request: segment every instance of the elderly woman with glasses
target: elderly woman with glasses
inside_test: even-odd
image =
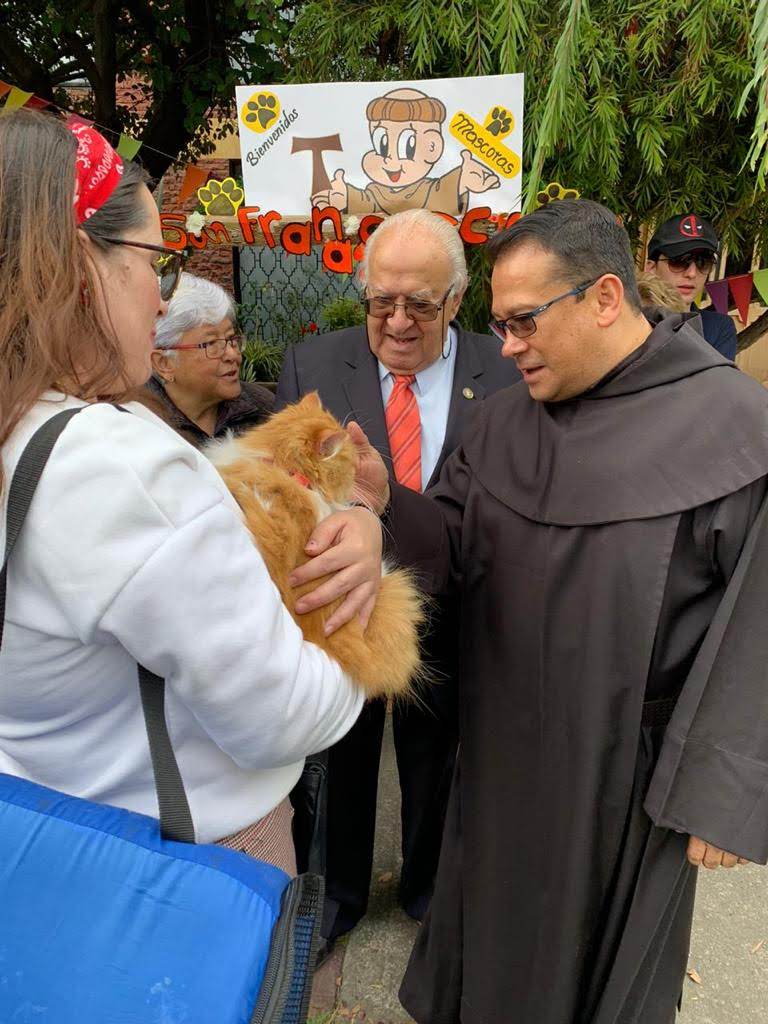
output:
[[[158,320],[152,359],[153,376],[147,384],[149,404],[196,448],[229,430],[238,433],[264,419],[272,409],[274,395],[266,389],[239,379],[242,357],[243,337],[236,331],[234,302],[225,290],[215,283],[183,272],[177,289],[169,304],[167,314]]]

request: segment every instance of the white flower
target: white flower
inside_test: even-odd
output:
[[[360,226],[360,221],[358,217],[352,215],[347,217],[344,222],[344,226],[347,233],[350,234],[356,232]]]
[[[188,214],[185,223],[186,230],[191,233],[198,235],[200,234],[206,223],[206,219],[205,215],[197,211]]]

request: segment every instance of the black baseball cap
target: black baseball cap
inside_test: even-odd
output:
[[[659,255],[674,257],[689,253],[703,250],[717,254],[719,247],[719,239],[711,223],[698,215],[694,214],[684,214],[665,221],[656,230],[649,244],[648,251],[648,258],[655,261]]]

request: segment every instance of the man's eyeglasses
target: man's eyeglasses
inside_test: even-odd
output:
[[[245,337],[241,335],[233,335],[226,338],[215,339],[195,344],[181,344],[159,349],[159,351],[200,349],[203,350],[207,358],[214,359],[222,358],[225,354],[228,347],[231,347],[241,354],[246,343]]]
[[[705,272],[711,271],[715,262],[714,256],[706,253],[687,253],[677,257],[668,257],[661,255],[657,259],[667,262],[669,267],[673,272],[682,273],[688,270],[691,264],[695,263],[697,270]]]
[[[590,287],[598,281],[599,277],[582,284],[560,295],[528,312],[516,315],[504,320],[489,321],[489,327],[493,334],[503,342],[506,341],[508,332],[518,338],[526,338],[532,336],[537,330],[536,318],[556,303],[569,297],[581,295]]]
[[[388,297],[380,296],[368,297],[362,301],[367,314],[375,318],[388,318],[394,315],[397,308],[403,308],[407,319],[422,322],[435,321],[440,311],[444,306],[448,297],[453,289],[451,287],[438,304],[425,300],[409,299],[404,303],[397,303]]]
[[[123,245],[154,251],[160,254],[152,263],[159,280],[161,300],[168,302],[175,292],[179,282],[186,253],[162,246],[116,238],[99,236],[99,240],[110,244]]]

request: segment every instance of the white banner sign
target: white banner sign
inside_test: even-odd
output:
[[[519,211],[521,203],[521,167],[523,136],[523,74],[406,82],[337,83],[304,85],[238,86],[236,90],[245,197],[247,205],[274,208],[287,216],[308,214],[312,205],[360,217],[368,214],[387,215],[407,208],[426,208],[461,218],[472,207],[490,207],[495,214]]]

